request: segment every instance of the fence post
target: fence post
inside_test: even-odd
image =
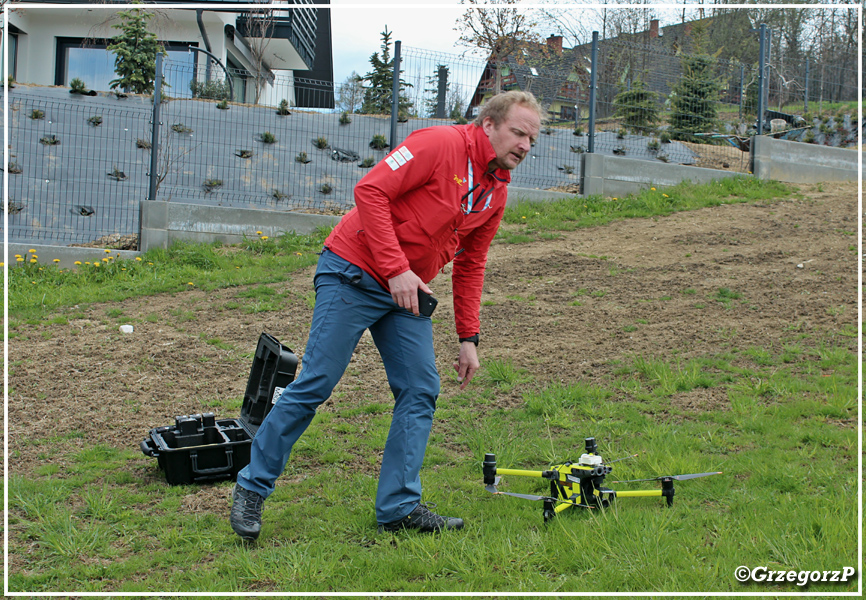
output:
[[[438,78],[437,101],[435,113],[435,118],[443,119],[446,115],[446,102],[448,79],[448,69],[445,65],[440,65],[438,71],[437,80]]]
[[[396,147],[397,139],[397,127],[399,104],[400,72],[401,48],[401,41],[395,41],[393,85],[392,90],[391,116],[390,131],[390,149],[392,150]]]
[[[161,97],[162,75],[162,54],[158,52],[156,55],[156,66],[153,98],[152,127],[150,165],[150,174],[148,200],[156,200],[159,138]]]
[[[587,152],[594,153],[595,123],[597,73],[598,31],[593,31],[592,36],[591,65],[590,95],[589,102],[588,141],[588,147]]]
[[[742,121],[744,113],[744,104],[746,93],[744,86],[744,72],[745,66],[741,62],[740,67],[740,82],[739,91],[740,89],[739,98],[739,117]]]
[[[757,110],[757,135],[763,135],[764,109],[764,95],[765,73],[765,48],[766,28],[766,24],[760,24],[759,37],[759,62]]]
[[[806,56],[805,73],[804,108],[804,112],[808,112],[809,83],[809,55]]]

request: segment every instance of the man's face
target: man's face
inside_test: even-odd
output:
[[[488,136],[497,157],[489,164],[489,168],[497,168],[512,170],[525,158],[538,136],[540,128],[540,119],[535,111],[523,105],[517,104],[511,106],[503,122],[497,126],[490,117],[485,118],[482,123],[482,127]]]

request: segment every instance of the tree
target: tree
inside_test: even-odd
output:
[[[123,31],[113,38],[107,49],[115,54],[115,71],[118,77],[110,82],[110,89],[120,88],[134,93],[148,94],[153,92],[156,68],[156,56],[158,52],[165,53],[155,34],[148,31],[147,24],[152,15],[143,9],[135,8],[130,10],[117,12],[123,22],[112,26]]]
[[[658,123],[659,119],[658,100],[659,94],[646,89],[644,83],[638,79],[632,83],[631,89],[621,91],[614,99],[616,110],[615,116],[623,120],[623,126],[638,134],[646,134],[652,131]]]
[[[250,50],[251,62],[254,71],[253,76],[255,96],[254,103],[258,104],[265,86],[269,80],[268,75],[269,68],[265,60],[266,51],[270,43],[275,21],[274,9],[266,8],[250,9],[247,18],[248,33],[245,39]]]
[[[540,38],[533,30],[536,24],[523,12],[513,6],[518,4],[519,0],[491,0],[482,4],[477,0],[461,0],[461,3],[473,7],[466,11],[454,29],[459,33],[458,43],[473,48],[478,48],[488,53],[488,61],[495,67],[495,86],[494,93],[501,91],[501,65],[510,56],[532,45],[540,43]],[[496,8],[496,4],[504,6]],[[482,6],[491,8],[479,8]]]
[[[387,25],[385,31],[381,32],[382,39],[381,58],[378,52],[370,56],[371,70],[362,79],[370,84],[365,90],[361,111],[365,114],[390,114],[393,88],[393,72],[394,64],[390,54],[391,32],[387,31]],[[401,79],[399,79],[399,90],[398,111],[408,113],[411,102],[402,92],[403,88],[412,86]]]
[[[364,97],[363,79],[357,72],[353,71],[346,79],[340,87],[338,93],[336,101],[337,106],[342,112],[353,113],[357,112],[361,108]]]
[[[714,59],[706,54],[682,56],[683,76],[673,87],[670,97],[672,111],[669,119],[673,138],[696,141],[692,134],[710,132],[716,125],[718,101],[722,86],[713,75]]]

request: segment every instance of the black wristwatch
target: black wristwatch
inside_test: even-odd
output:
[[[474,343],[476,347],[478,346],[479,342],[479,334],[475,334],[475,335],[468,337],[463,337],[459,338],[460,343],[466,342],[470,342]]]

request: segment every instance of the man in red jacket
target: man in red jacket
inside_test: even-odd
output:
[[[376,514],[380,532],[406,528],[430,531],[463,528],[463,519],[440,516],[421,503],[420,472],[441,383],[435,364],[431,318],[419,312],[419,290],[431,295],[428,284],[447,263],[454,261],[452,279],[456,332],[461,345],[455,368],[463,390],[480,367],[476,352],[480,329],[479,313],[487,251],[496,233],[505,208],[510,172],[525,159],[540,130],[542,110],[531,93],[506,92],[489,99],[474,122],[463,126],[432,127],[414,132],[355,186],[355,208],[345,215],[326,240],[315,274],[316,303],[300,376],[289,385],[264,419],[252,443],[250,464],[238,473],[230,519],[233,530],[244,539],[255,540],[260,533],[262,506],[288,461],[291,449],[340,379],[362,334],[368,328],[381,355],[395,400],[392,422],[383,456],[376,501]]]

